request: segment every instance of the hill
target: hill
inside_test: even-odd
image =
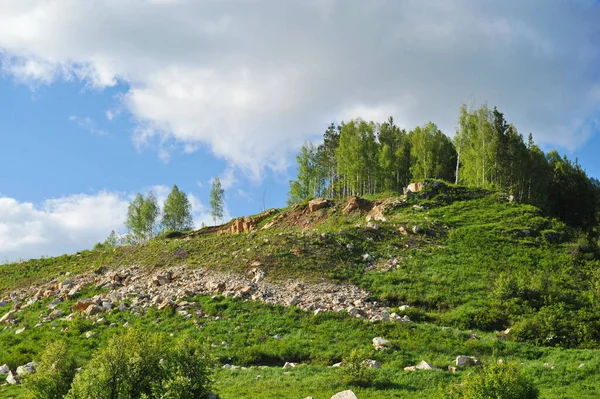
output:
[[[11,370],[36,359],[50,341],[66,340],[79,365],[84,366],[96,350],[104,346],[110,337],[130,327],[176,337],[189,333],[198,341],[205,343],[216,360],[215,389],[222,398],[296,398],[303,397],[328,398],[334,393],[351,387],[360,398],[447,397],[475,368],[454,368],[457,355],[474,356],[480,363],[515,362],[521,372],[533,380],[544,398],[598,398],[600,326],[596,316],[600,299],[597,242],[532,206],[513,202],[501,193],[429,180],[406,195],[386,194],[337,200],[317,199],[185,234],[169,234],[139,245],[102,249],[0,266],[0,321],[6,326],[0,333],[0,364],[6,363]],[[371,359],[380,364],[364,381],[353,380],[347,367],[330,367],[339,362],[351,363],[353,359]],[[25,397],[20,385],[1,386],[2,397]],[[409,370],[423,360],[439,370]],[[375,348],[372,341],[377,337],[385,338],[387,349]],[[299,364],[282,370],[286,362]]]

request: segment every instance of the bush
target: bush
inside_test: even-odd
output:
[[[478,372],[470,375],[466,378],[460,391],[462,399],[537,399],[539,396],[539,391],[529,380],[520,374],[514,364],[492,364],[485,367]]]
[[[341,381],[345,384],[363,387],[366,387],[371,385],[373,381],[373,369],[368,367],[367,366],[364,361],[368,358],[368,354],[364,351],[355,349],[351,351],[349,356],[343,358],[342,365],[339,372]]]
[[[148,334],[132,330],[125,334],[113,337],[105,348],[96,353],[83,370],[76,375],[67,399],[93,399],[102,398],[125,399],[202,399],[208,397],[209,377],[208,364],[200,349],[187,340],[181,342],[173,348],[162,336]]]
[[[75,373],[75,363],[72,357],[69,353],[66,343],[60,341],[51,343],[43,353],[36,367],[36,373],[29,375],[25,378],[23,383],[31,398],[36,399],[62,399],[68,392]]]

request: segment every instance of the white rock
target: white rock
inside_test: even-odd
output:
[[[432,365],[428,363],[423,360],[417,365],[414,367],[418,370],[435,370],[436,368]]]
[[[357,397],[352,390],[344,390],[346,391],[339,392],[332,396],[331,399],[358,399]]]
[[[381,350],[390,345],[390,342],[384,338],[380,337],[374,337],[372,341],[374,346],[376,350]]]
[[[479,360],[474,357],[470,356],[463,355],[459,355],[456,359],[455,362],[456,366],[461,367],[474,366],[480,364]]]
[[[3,364],[5,365],[0,366],[0,375],[5,375],[9,374],[10,370],[8,366],[9,365]]]

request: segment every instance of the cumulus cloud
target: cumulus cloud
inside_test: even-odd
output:
[[[91,87],[103,88],[121,81],[129,87],[120,101],[139,123],[133,138],[138,145],[154,140],[163,159],[167,160],[175,142],[189,152],[204,145],[231,165],[258,177],[265,168],[283,170],[291,152],[305,140],[321,133],[330,122],[357,117],[382,120],[391,114],[403,127],[412,127],[433,119],[446,133],[453,133],[460,103],[467,102],[496,104],[523,133],[533,132],[538,142],[574,148],[587,140],[599,110],[600,6],[596,0],[538,3],[513,0],[492,3],[473,0],[442,1],[392,0],[363,1],[351,0],[268,1],[264,0],[195,1],[175,0],[87,1],[67,0],[4,0],[0,5],[0,45],[3,70],[20,81],[32,84],[49,84],[56,80],[83,80]]]
[[[71,253],[84,249],[90,249],[95,243],[105,240],[111,230],[123,232],[128,205],[134,194],[130,194],[102,191],[95,194],[80,194],[47,200],[40,204],[18,201],[12,198],[0,196],[0,263],[44,256],[54,256],[66,253]],[[192,213],[196,227],[206,224],[213,224],[208,209],[197,197],[190,193],[188,197],[192,206]],[[156,193],[158,201],[161,205],[170,191],[169,187],[158,185],[150,188]],[[230,212],[225,210],[225,220],[230,220]]]

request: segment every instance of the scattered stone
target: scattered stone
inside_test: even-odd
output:
[[[553,369],[556,367],[550,363],[544,363],[544,365],[543,366],[548,368]]]
[[[379,369],[381,368],[381,364],[375,360],[369,359],[365,360],[361,363],[365,366],[363,367],[370,368]]]
[[[34,362],[30,362],[26,364],[18,367],[17,367],[16,371],[17,375],[22,376],[27,374],[31,374],[35,373],[35,364]]]
[[[407,366],[402,370],[407,371],[416,371],[416,366]]]
[[[293,368],[297,366],[297,363],[290,362],[286,362],[283,367],[283,369],[289,368]]]
[[[470,356],[462,355],[460,355],[456,358],[455,363],[457,367],[462,367],[475,366],[480,364],[480,361],[474,357]]]
[[[373,258],[370,254],[366,253],[362,255],[362,261],[365,262],[370,262],[374,259]]]
[[[24,326],[23,328],[16,330],[15,333],[17,335],[23,333],[26,329]]]
[[[7,374],[6,382],[11,385],[21,384],[20,383],[20,378],[12,373],[12,371],[9,371],[8,376]]]
[[[9,365],[3,364],[5,365],[0,366],[0,375],[5,375],[9,374],[10,370],[8,366]]]
[[[48,321],[49,320],[53,320],[57,318],[62,316],[65,313],[62,311],[63,310],[57,309],[53,311],[47,316]]]
[[[437,368],[423,360],[419,363],[419,364],[415,366],[415,369],[420,370],[434,370]]]
[[[1,317],[0,318],[0,324],[8,324],[16,319],[15,313],[14,311],[10,311]]]
[[[374,337],[372,341],[373,345],[376,350],[382,350],[390,346],[391,343],[387,340],[385,338],[379,337]]]
[[[102,308],[95,304],[92,304],[85,309],[85,314],[88,316],[92,316],[98,314],[102,312]]]
[[[87,333],[86,331],[85,337],[88,339],[92,337],[92,336],[96,334],[92,331],[88,331]]]
[[[341,367],[343,366],[343,362],[339,362],[334,364],[330,367],[334,367],[338,368],[336,367]]]
[[[332,396],[330,399],[358,399],[354,392],[351,390],[344,390],[346,391],[339,392]]]

